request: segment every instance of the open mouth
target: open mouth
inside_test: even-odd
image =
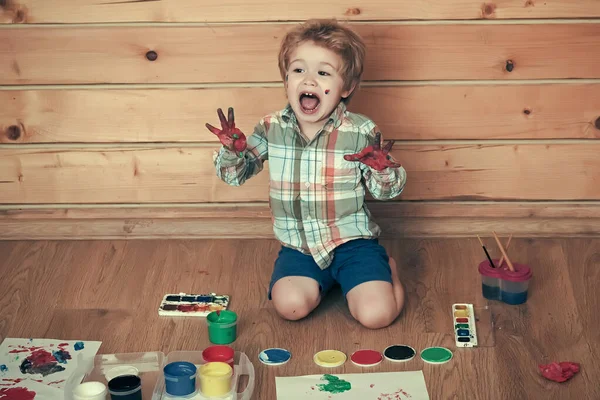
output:
[[[302,111],[307,114],[312,114],[316,112],[320,104],[320,100],[318,96],[314,93],[308,92],[304,92],[300,94],[299,103]]]

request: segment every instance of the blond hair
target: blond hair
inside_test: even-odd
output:
[[[282,41],[278,57],[280,74],[284,81],[290,62],[291,53],[300,45],[305,42],[313,42],[336,53],[342,60],[342,65],[339,72],[344,82],[344,90],[350,90],[354,88],[348,97],[342,100],[347,103],[356,91],[360,83],[364,67],[364,60],[366,51],[364,43],[360,36],[348,27],[343,26],[334,19],[311,19],[288,32]]]

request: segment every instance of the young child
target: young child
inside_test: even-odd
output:
[[[239,186],[262,170],[265,162],[269,161],[270,184],[269,199],[275,235],[282,245],[275,263],[269,290],[269,297],[280,316],[290,320],[298,320],[308,315],[334,284],[339,283],[353,317],[364,326],[373,329],[385,327],[393,322],[403,307],[404,295],[395,264],[378,241],[380,228],[372,219],[364,200],[367,188],[375,199],[384,200],[391,199],[401,194],[406,182],[406,171],[389,156],[393,141],[381,148],[381,134],[377,126],[368,117],[347,111],[346,106],[361,81],[366,46],[357,34],[333,20],[310,20],[289,32],[283,40],[279,55],[279,68],[284,81],[288,104],[284,109],[262,118],[248,137],[235,126],[233,109],[229,108],[228,118],[218,109],[222,130],[206,124],[207,128],[218,136],[223,145],[214,159],[217,176],[229,185]]]

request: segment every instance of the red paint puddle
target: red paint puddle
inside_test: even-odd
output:
[[[30,391],[25,388],[18,387],[16,388],[4,388],[0,389],[0,400],[34,400],[36,393],[32,391]]]

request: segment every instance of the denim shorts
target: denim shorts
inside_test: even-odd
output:
[[[391,269],[389,263],[389,258],[384,247],[380,245],[378,239],[366,239],[358,238],[342,244],[335,249],[332,264],[327,268],[322,270],[310,255],[306,255],[296,250],[282,246],[275,263],[269,288],[268,297],[271,301],[271,293],[273,286],[279,279],[289,276],[300,276],[312,278],[319,284],[321,295],[325,295],[335,284],[339,284],[345,297],[350,290],[361,283],[372,281],[385,281],[391,283]]]

